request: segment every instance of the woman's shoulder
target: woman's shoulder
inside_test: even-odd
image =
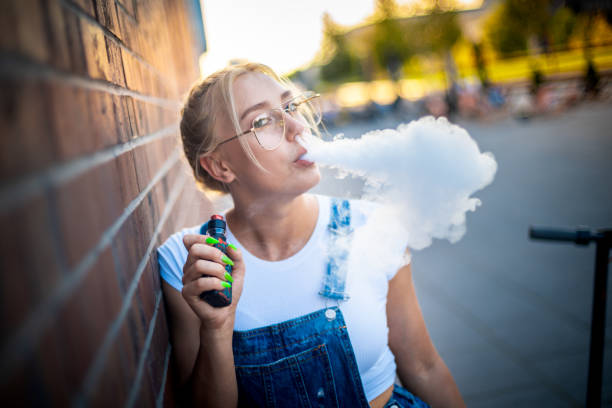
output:
[[[188,228],[184,228],[174,233],[165,240],[163,244],[158,247],[158,253],[161,253],[165,255],[172,254],[172,255],[186,251],[183,244],[183,237],[188,234],[198,234],[200,231],[201,225],[196,225]]]

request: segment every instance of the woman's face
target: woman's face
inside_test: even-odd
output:
[[[251,195],[262,197],[280,193],[286,195],[299,195],[314,187],[320,180],[320,173],[317,164],[297,159],[307,151],[296,140],[296,136],[310,132],[306,124],[284,113],[285,133],[280,145],[274,150],[265,150],[259,144],[254,134],[250,133],[242,137],[250,146],[257,160],[268,172],[264,172],[252,162],[242,148],[238,139],[219,146],[219,153],[235,175],[235,179],[231,184],[233,189],[247,189]],[[250,72],[235,79],[233,88],[236,110],[240,123],[241,133],[250,129],[254,118],[270,109],[283,107],[286,102],[294,96],[280,84],[266,75],[258,72]],[[237,133],[229,120],[222,120],[218,129],[220,140],[229,139]]]

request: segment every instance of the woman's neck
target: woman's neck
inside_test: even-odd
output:
[[[234,208],[227,213],[227,220],[233,234],[248,251],[259,258],[271,261],[276,261],[288,258],[303,248],[312,234],[316,225],[318,217],[318,202],[315,196],[303,194],[296,197],[284,198],[262,198],[255,200],[241,201],[239,197],[234,197]]]

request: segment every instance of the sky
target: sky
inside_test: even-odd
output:
[[[227,65],[229,60],[239,58],[263,63],[268,65],[281,74],[285,74],[309,63],[314,57],[320,46],[322,38],[322,16],[325,11],[330,13],[334,21],[342,25],[354,25],[373,13],[375,0],[201,0],[207,41],[208,51],[201,59],[200,65],[204,76]]]

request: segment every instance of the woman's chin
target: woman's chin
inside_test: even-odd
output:
[[[295,188],[302,193],[304,193],[314,188],[320,183],[321,179],[321,174],[318,167],[316,163],[314,163],[306,169],[301,175],[293,179],[297,182],[296,183]]]

